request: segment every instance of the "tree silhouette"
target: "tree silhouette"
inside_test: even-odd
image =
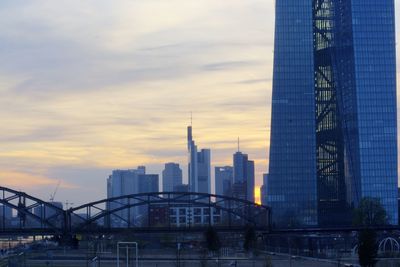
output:
[[[375,266],[378,253],[378,249],[377,236],[376,231],[372,228],[375,226],[379,226],[387,224],[387,217],[386,212],[379,200],[379,199],[369,197],[363,198],[360,202],[359,207],[354,210],[354,224],[357,226],[362,226],[367,228],[358,232],[358,250],[359,262],[361,266],[366,267],[371,267]]]
[[[221,245],[219,237],[217,231],[211,226],[210,225],[204,234],[207,247],[208,250],[214,252],[219,251]]]
[[[367,229],[359,232],[358,241],[358,250],[359,262],[362,267],[374,267],[377,261],[376,259],[377,257],[378,248],[376,232],[371,229]]]
[[[388,220],[386,212],[381,203],[379,199],[370,197],[366,197],[361,200],[358,208],[354,209],[354,224],[357,226],[364,226],[368,227],[373,226],[379,226],[386,225]]]
[[[247,252],[255,248],[256,238],[256,233],[253,227],[252,226],[248,226],[246,229],[244,236],[244,245],[243,243],[244,248]]]

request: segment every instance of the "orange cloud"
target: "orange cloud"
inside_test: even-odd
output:
[[[8,187],[19,190],[21,189],[38,187],[52,185],[56,185],[58,181],[55,179],[49,178],[44,176],[21,172],[15,171],[0,171],[0,184],[3,186]],[[77,186],[67,183],[63,182],[59,185],[64,188],[76,188]]]

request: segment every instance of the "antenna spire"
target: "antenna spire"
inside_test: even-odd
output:
[[[193,114],[191,110],[190,115],[190,124],[192,127],[193,119]]]
[[[238,152],[240,152],[240,137],[238,137],[237,142]]]

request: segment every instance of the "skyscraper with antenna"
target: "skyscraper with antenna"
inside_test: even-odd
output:
[[[192,113],[191,114],[191,124],[187,128],[187,137],[188,159],[188,174],[189,190],[190,192],[209,193],[211,192],[211,153],[210,149],[203,149],[199,152],[196,144],[193,138]]]
[[[232,189],[234,197],[245,199],[249,201],[254,202],[254,188],[255,182],[254,165],[254,161],[248,160],[248,155],[241,152],[240,149],[240,139],[238,136],[237,144],[238,150],[233,156],[233,185]]]
[[[196,188],[197,186],[196,184],[198,171],[196,170],[198,169],[197,162],[197,147],[194,140],[193,141],[192,130],[192,125],[191,125],[187,127],[187,138],[188,158],[188,175],[189,191],[192,192],[196,192]]]

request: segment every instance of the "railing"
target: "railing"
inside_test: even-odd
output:
[[[125,229],[135,229],[145,230],[146,228],[150,231],[188,228],[190,230],[194,230],[207,227],[211,225],[222,228],[231,229],[250,225],[258,229],[268,230],[271,224],[271,215],[269,207],[260,205],[241,199],[205,193],[187,192],[157,192],[136,194],[109,198],[85,204],[81,206],[65,210],[55,205],[18,191],[0,186],[0,203],[3,214],[9,214],[10,218],[6,220],[6,215],[0,219],[0,234],[22,234],[53,235],[64,236],[79,233],[110,231]],[[19,214],[13,218],[12,214]],[[185,221],[181,222],[184,216]]]

